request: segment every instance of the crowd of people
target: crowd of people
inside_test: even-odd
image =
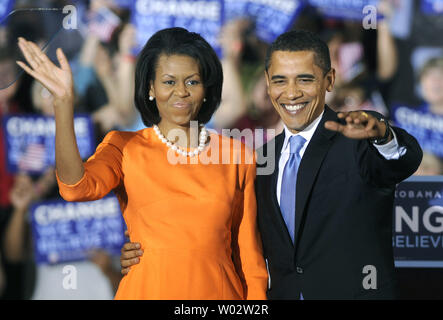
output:
[[[136,131],[146,127],[142,117],[135,106],[134,98],[137,57],[134,53],[137,31],[130,18],[131,11],[107,0],[75,1],[82,16],[90,17],[103,8],[109,9],[121,22],[105,37],[85,22],[82,31],[59,28],[64,16],[59,12],[34,12],[26,9],[37,7],[49,8],[66,6],[70,1],[25,1],[16,1],[15,9],[25,9],[7,18],[0,26],[0,118],[13,114],[34,114],[54,116],[53,96],[43,85],[21,70],[14,61],[23,60],[17,43],[20,36],[42,47],[50,60],[57,61],[56,48],[62,48],[71,66],[74,85],[74,112],[90,114],[97,144],[112,130]],[[399,127],[403,126],[417,138],[424,152],[423,160],[415,175],[443,175],[443,153],[439,153],[436,145],[443,134],[443,126],[428,125],[417,133],[409,129],[418,123],[402,122],[403,118],[396,116],[399,106],[417,113],[429,122],[443,123],[443,43],[419,43],[426,48],[417,63],[413,63],[413,50],[403,51],[403,47],[414,48],[415,21],[420,21],[419,10],[412,10],[409,36],[399,36],[392,29],[393,23],[406,1],[381,0],[378,9],[383,18],[379,21],[375,30],[366,30],[361,27],[361,21],[347,21],[322,17],[312,8],[306,6],[290,28],[314,31],[329,46],[332,66],[336,70],[334,90],[326,94],[326,104],[336,112],[363,110],[377,111]],[[34,265],[29,213],[31,204],[60,196],[54,167],[50,167],[41,175],[32,175],[22,172],[14,174],[8,171],[6,161],[6,145],[3,130],[0,131],[0,297],[6,299],[109,299],[114,296],[121,278],[119,260],[103,251],[92,252],[88,261],[74,263],[83,282],[83,290],[69,291],[47,284],[62,282],[63,266]],[[251,148],[259,148],[284,130],[284,123],[269,98],[264,62],[269,45],[256,35],[254,22],[246,17],[226,22],[218,37],[222,52],[220,59],[224,75],[221,103],[206,127],[220,133],[225,129],[263,129],[263,139],[249,142]],[[402,91],[397,88],[405,79],[411,83]],[[438,20],[430,20],[436,27],[442,28]]]

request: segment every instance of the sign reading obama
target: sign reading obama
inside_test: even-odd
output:
[[[394,250],[394,255],[397,267],[443,267],[443,176],[434,176],[424,177],[414,176],[399,184],[395,193],[393,232],[393,237],[392,242]]]

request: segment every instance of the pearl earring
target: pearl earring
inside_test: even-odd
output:
[[[154,100],[154,97],[153,96],[149,96],[149,100],[152,101]]]
[[[205,99],[204,97],[203,102],[206,102],[206,98]]]

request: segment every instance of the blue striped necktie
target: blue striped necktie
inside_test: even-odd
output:
[[[280,206],[284,220],[293,243],[294,243],[295,229],[295,213],[296,189],[297,173],[301,158],[299,153],[307,140],[300,135],[290,136],[289,142],[290,146],[290,155],[288,160],[285,165],[282,180]]]

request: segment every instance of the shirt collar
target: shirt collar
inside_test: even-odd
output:
[[[306,139],[307,144],[308,143],[309,143],[324,113],[324,110],[311,124],[302,131],[297,134],[292,133],[287,127],[284,123],[284,126],[285,138],[282,149],[281,148],[281,153],[285,152],[289,152],[289,138],[292,136],[299,135]],[[307,145],[306,143],[304,144]]]

